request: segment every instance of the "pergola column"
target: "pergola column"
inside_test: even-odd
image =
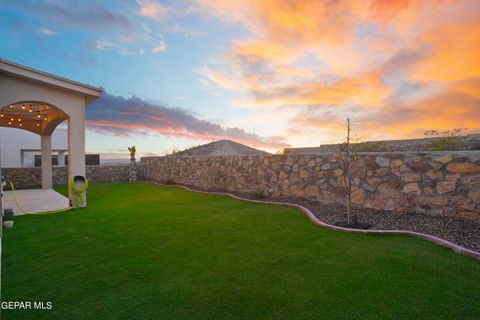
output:
[[[78,108],[74,117],[70,116],[68,120],[68,183],[77,175],[85,177],[86,176],[85,167],[85,108]]]
[[[42,189],[52,189],[52,142],[51,135],[41,135],[41,167]]]

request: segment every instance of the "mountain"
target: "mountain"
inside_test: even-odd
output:
[[[257,155],[268,154],[267,152],[249,147],[249,146],[238,143],[233,141],[227,140],[219,140],[213,142],[202,145],[181,151],[172,155],[177,156],[209,156],[232,155]]]

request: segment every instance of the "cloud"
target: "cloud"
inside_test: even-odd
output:
[[[341,111],[331,108],[306,108],[291,119],[295,127],[308,128],[318,128],[327,129],[341,137],[345,131],[345,118],[351,118],[354,133],[365,139],[387,139],[421,137],[425,131],[433,129],[442,130],[448,130],[454,128],[468,128],[470,132],[478,132],[480,128],[480,78],[475,78],[452,83],[448,88],[413,102],[394,103],[366,112],[362,108],[354,107]]]
[[[50,29],[46,28],[40,28],[39,31],[41,33],[48,36],[51,36],[56,34],[56,32]]]
[[[221,60],[216,58],[214,66],[208,65],[200,68],[202,79],[237,94],[231,103],[241,107],[280,107],[296,110],[298,114],[290,119],[291,127],[285,129],[293,135],[301,135],[310,130],[318,130],[343,137],[345,118],[351,117],[358,129],[367,136],[396,138],[422,135],[423,131],[430,129],[447,129],[457,127],[468,127],[472,130],[480,130],[479,86],[480,70],[480,2],[458,0],[427,0],[423,1],[403,0],[368,0],[314,1],[263,0],[255,1],[227,0],[220,2],[211,0],[196,0],[194,11],[217,18],[225,22],[240,24],[249,32],[248,36],[232,40]]]
[[[141,48],[135,48],[126,44],[108,40],[98,40],[94,41],[87,41],[84,43],[85,47],[97,50],[104,51],[115,51],[122,55],[128,56],[129,55],[143,55],[145,52],[144,48],[140,47]]]
[[[106,7],[101,2],[85,1],[77,1],[40,0],[36,1],[17,1],[6,4],[15,9],[22,11],[31,16],[41,21],[47,21],[58,30],[62,29],[68,32],[82,31],[88,40],[83,41],[87,48],[98,50],[114,50],[123,55],[142,54],[145,50],[144,48],[152,38],[150,28],[133,17],[136,17],[128,12],[128,7],[119,5],[114,8]],[[38,30],[45,35],[55,35],[54,29],[42,28]]]
[[[226,74],[218,72],[212,70],[206,66],[204,66],[194,70],[195,73],[199,74],[203,77],[204,81],[202,82],[206,87],[216,86],[226,90],[235,91],[246,89],[243,85],[239,80],[229,76]]]
[[[159,39],[156,45],[152,50],[155,54],[156,53],[162,52],[166,50],[166,44],[164,40],[164,38],[162,34],[160,34],[159,37]]]
[[[166,17],[167,13],[167,8],[163,5],[153,0],[137,0],[138,5],[139,3],[139,8],[137,12],[139,15],[143,16],[148,17],[155,20],[161,20]]]
[[[194,140],[207,140],[230,139],[256,147],[269,148],[273,149],[288,146],[283,137],[261,137],[237,127],[225,127],[207,120],[202,120],[185,109],[171,108],[155,103],[146,101],[136,97],[125,98],[105,93],[87,108],[87,128],[101,134],[130,137],[135,136],[162,135],[188,138]]]
[[[120,12],[115,12],[98,3],[91,3],[80,1],[20,1],[11,3],[9,5],[32,13],[53,23],[75,27],[83,30],[87,29],[94,30],[98,32],[120,31],[130,33],[136,29],[135,23],[126,15]]]

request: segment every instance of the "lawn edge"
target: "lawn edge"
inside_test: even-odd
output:
[[[306,214],[310,221],[316,225],[335,231],[364,234],[400,235],[411,236],[423,239],[444,247],[450,249],[455,252],[475,259],[480,260],[480,252],[475,251],[461,246],[447,240],[434,236],[418,232],[403,230],[365,230],[345,228],[331,225],[320,220],[307,208],[301,205],[287,202],[278,202],[257,200],[242,198],[233,194],[225,192],[202,191],[188,188],[187,186],[179,185],[168,185],[157,182],[152,182],[156,185],[170,187],[178,187],[193,192],[216,195],[225,195],[235,199],[254,203],[289,206],[294,207]]]

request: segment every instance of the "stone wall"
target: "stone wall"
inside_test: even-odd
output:
[[[437,138],[422,138],[418,139],[387,140],[379,141],[370,141],[366,143],[379,144],[384,147],[393,152],[416,151],[422,151],[427,149]],[[339,144],[324,144],[317,147],[290,148],[286,148],[283,152],[290,154],[306,154],[335,152],[339,149]],[[468,134],[463,143],[463,150],[480,150],[480,134]],[[352,142],[352,146],[356,145]]]
[[[129,179],[130,165],[121,165],[99,166],[95,165],[93,166],[86,166],[86,175],[88,180],[92,182],[101,181],[128,181]],[[13,182],[16,188],[37,188],[41,186],[41,172],[40,168],[2,168],[2,175]],[[67,167],[53,167],[53,184],[67,184]],[[141,166],[137,166],[137,176],[141,176]]]
[[[352,201],[355,206],[380,209],[423,212],[434,215],[441,214],[473,218],[478,217],[480,209],[480,152],[463,152],[450,153],[440,152],[410,153],[360,153],[357,161],[352,161]],[[254,192],[261,189],[265,194],[275,197],[284,196],[303,197],[329,203],[334,202],[343,203],[345,198],[345,189],[342,182],[343,172],[340,162],[335,154],[296,155],[217,156],[165,157],[144,157],[141,161],[145,178],[158,181],[172,179],[176,182],[195,186],[207,190],[221,190],[237,192]]]

